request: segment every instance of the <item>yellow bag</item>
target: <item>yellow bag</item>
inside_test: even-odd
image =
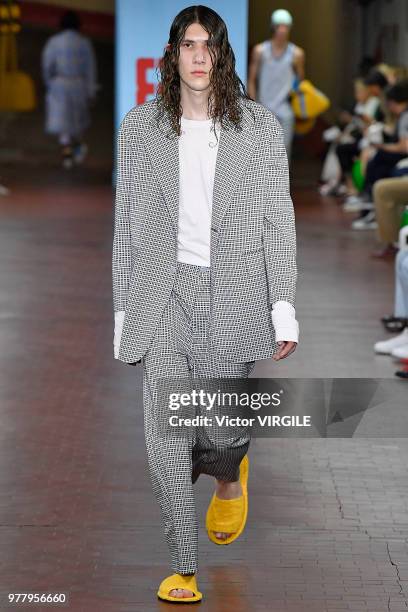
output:
[[[8,72],[0,76],[0,110],[7,111],[30,111],[36,108],[36,101],[34,85],[33,81],[29,75],[19,70],[14,72]]]
[[[302,80],[299,84],[297,88],[292,90],[291,95],[291,105],[296,118],[303,120],[316,118],[319,115],[326,111],[330,106],[330,100],[326,95],[312,85],[312,83],[308,80]]]
[[[34,82],[30,75],[19,70],[17,64],[17,54],[16,33],[21,29],[17,21],[20,15],[18,5],[9,3],[6,5],[2,4],[0,14],[0,111],[30,111],[36,108],[37,103]]]
[[[316,119],[314,118],[312,119],[296,119],[295,124],[295,134],[301,136],[311,132],[314,127],[316,123]]]

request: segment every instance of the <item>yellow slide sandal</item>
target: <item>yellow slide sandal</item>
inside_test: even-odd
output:
[[[162,581],[159,587],[157,594],[158,598],[167,601],[178,603],[192,603],[201,601],[202,597],[202,593],[198,589],[197,583],[195,575],[183,575],[175,573],[169,576]],[[180,589],[190,590],[194,593],[194,597],[176,597],[169,595],[169,592],[174,589]]]
[[[240,466],[240,480],[243,493],[240,497],[227,500],[218,498],[214,493],[207,511],[206,520],[206,528],[209,539],[216,544],[223,545],[232,543],[243,531],[246,523],[248,510],[248,495],[247,488],[249,468],[249,460],[246,454],[242,460]],[[215,536],[214,532],[232,533],[229,537],[224,539],[220,539]]]

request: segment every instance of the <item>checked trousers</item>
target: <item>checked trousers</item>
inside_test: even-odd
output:
[[[142,360],[143,372],[143,394],[144,430],[149,470],[153,491],[161,509],[165,536],[170,553],[173,573],[189,574],[197,572],[198,532],[193,486],[200,474],[207,474],[220,480],[235,481],[239,479],[239,466],[249,447],[250,433],[247,428],[219,427],[188,427],[185,435],[163,435],[160,424],[161,417],[165,414],[169,415],[169,407],[165,405],[160,385],[164,379],[170,390],[177,387],[176,378],[193,380],[198,377],[220,378],[224,377],[247,379],[256,362],[233,363],[221,360],[210,352],[208,342],[210,307],[210,268],[192,265],[178,262],[174,287],[160,321],[153,341]]]

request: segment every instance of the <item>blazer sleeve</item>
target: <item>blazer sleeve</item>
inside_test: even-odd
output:
[[[115,312],[126,310],[127,299],[131,274],[131,243],[130,220],[131,188],[131,148],[126,135],[126,116],[119,127],[117,139],[117,155],[116,188],[114,210],[114,230],[112,256],[113,305]]]
[[[266,167],[263,235],[264,249],[271,307],[275,302],[283,300],[295,307],[296,286],[297,278],[295,217],[293,204],[290,193],[288,160],[284,143],[283,130],[275,115],[269,114],[271,128],[267,145],[269,153],[266,157]]]

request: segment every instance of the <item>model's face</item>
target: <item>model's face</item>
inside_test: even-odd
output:
[[[180,48],[178,69],[181,83],[190,89],[196,91],[203,91],[209,88],[210,80],[210,74],[212,67],[212,59],[207,46],[208,34],[200,24],[194,23],[187,28],[184,36],[180,44]]]

